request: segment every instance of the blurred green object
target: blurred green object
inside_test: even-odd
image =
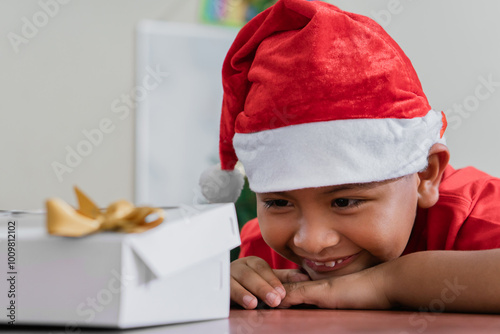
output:
[[[239,227],[240,231],[244,224],[250,220],[257,217],[256,206],[256,198],[255,193],[250,190],[247,178],[245,178],[245,184],[240,196],[235,204]],[[231,261],[237,259],[239,254],[240,249],[239,247],[231,250]]]
[[[246,18],[246,22],[247,22],[257,15],[259,13],[263,11],[269,7],[275,4],[277,0],[245,0],[248,4],[245,20]]]
[[[276,3],[277,0],[247,0],[247,2],[259,12],[260,12],[266,9],[272,5]]]
[[[199,16],[202,22],[219,24],[233,26],[242,26],[256,15],[274,4],[278,0],[202,0],[199,9]]]

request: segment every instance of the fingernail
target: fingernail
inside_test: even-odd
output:
[[[286,291],[281,287],[275,287],[275,289],[279,294],[283,299],[286,295]]]
[[[248,306],[249,308],[250,304],[256,299],[254,297],[247,295],[246,294],[243,298],[243,302],[247,308]]]
[[[271,306],[275,304],[277,298],[279,298],[280,297],[276,294],[272,292],[269,292],[266,296],[266,301],[268,302],[269,306]],[[279,301],[278,302],[279,304]]]

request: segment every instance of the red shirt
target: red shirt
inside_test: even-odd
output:
[[[428,209],[418,209],[413,229],[409,241],[403,254],[428,250],[476,250],[500,248],[500,179],[491,176],[472,167],[455,170],[449,165],[445,171],[439,187],[440,194],[438,202],[432,207]],[[250,256],[252,255],[260,257],[268,262],[272,268],[278,269],[299,268],[296,264],[285,259],[275,252],[266,244],[261,235],[257,219],[254,219],[245,224],[241,232],[241,246],[240,257]]]

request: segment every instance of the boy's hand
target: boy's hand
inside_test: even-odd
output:
[[[321,308],[342,309],[387,309],[393,307],[386,295],[384,290],[388,283],[384,281],[383,272],[385,265],[379,265],[368,269],[348,275],[307,282],[296,282],[284,284],[286,291],[286,297],[279,306],[281,308],[286,308],[294,305],[303,304],[315,305]]]
[[[231,280],[230,284],[231,296],[231,300],[247,309],[253,309],[257,306],[258,302],[257,298],[265,302],[268,306],[273,307],[279,306],[286,295],[283,283],[290,282],[297,282],[310,280],[308,276],[302,273],[298,270],[274,270],[262,259],[258,257],[252,256],[235,260],[231,264]]]

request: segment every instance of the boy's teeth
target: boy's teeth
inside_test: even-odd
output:
[[[322,262],[311,261],[315,264],[315,265],[320,266],[334,267],[337,264],[339,264],[343,262],[343,259],[340,259],[336,261]]]

